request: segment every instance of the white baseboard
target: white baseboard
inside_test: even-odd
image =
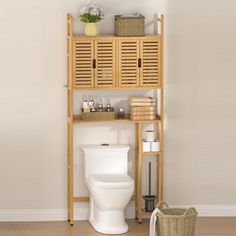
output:
[[[48,209],[46,210],[0,210],[0,221],[51,221],[62,220],[66,220],[66,212],[68,212],[64,209]]]
[[[194,205],[196,206],[191,206],[196,208],[198,212],[198,216],[205,217],[235,217],[236,215],[236,205]],[[183,206],[186,207],[192,207],[190,206]]]
[[[45,210],[0,210],[0,222],[4,222],[9,221],[13,222],[14,221],[66,221],[67,219],[67,210],[65,209],[47,209]],[[74,211],[74,219],[77,220],[87,220],[88,218],[88,210],[87,206],[82,208],[75,208]],[[135,213],[134,211],[134,207],[127,207],[125,213],[127,219],[131,219],[134,218]]]
[[[47,209],[45,210],[0,210],[0,221],[67,221],[67,209]],[[198,212],[200,217],[231,217],[236,216],[236,205],[194,205],[196,206],[191,206],[196,208]],[[75,208],[75,220],[88,220],[88,210],[87,206],[82,208]],[[134,207],[127,207],[125,213],[127,219],[133,219],[135,215]],[[190,207],[188,206],[177,206],[180,207]]]

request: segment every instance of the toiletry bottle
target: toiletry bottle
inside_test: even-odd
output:
[[[98,107],[98,111],[101,112],[103,111],[103,107],[102,100],[100,100]]]
[[[107,100],[106,111],[109,112],[111,111],[111,106],[110,99]]]
[[[89,108],[92,110],[94,106],[94,100],[92,96],[91,95],[89,102]]]
[[[94,105],[91,110],[91,112],[96,112],[96,109]]]
[[[123,109],[124,108],[120,108],[118,114],[118,119],[125,119],[125,113]]]
[[[89,104],[88,103],[87,98],[85,95],[83,98],[82,108],[85,109],[89,108]]]

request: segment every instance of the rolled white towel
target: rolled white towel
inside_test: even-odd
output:
[[[156,223],[157,218],[156,216],[157,212],[159,215],[165,215],[159,210],[161,209],[156,208],[152,213],[150,219],[150,231],[149,236],[157,236]]]

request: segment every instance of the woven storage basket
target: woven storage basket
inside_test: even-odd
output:
[[[160,212],[161,213],[157,213],[157,235],[160,236],[194,236],[197,216],[197,212],[195,208],[171,208],[164,202],[159,202],[156,207],[159,208]],[[159,207],[162,205],[166,207],[161,209]]]
[[[86,120],[90,121],[97,120],[114,120],[115,118],[115,111],[107,112],[103,111],[105,112],[88,112],[90,113],[81,112],[81,120]]]
[[[145,17],[141,15],[136,17],[123,17],[120,15],[115,15],[115,35],[118,36],[144,36],[144,21]]]

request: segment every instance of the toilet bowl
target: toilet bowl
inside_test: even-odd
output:
[[[128,232],[128,226],[125,220],[124,211],[134,192],[134,180],[127,174],[128,154],[129,147],[123,145],[105,147],[97,146],[82,147],[85,159],[85,169],[86,183],[90,194],[89,211],[89,221],[95,230],[101,233],[108,234],[122,234]]]
[[[131,198],[134,190],[134,185],[133,181],[129,176],[124,174],[120,175],[116,174],[106,174],[101,175],[93,175],[88,178],[87,183],[88,188],[90,193],[90,202],[89,217],[89,221],[96,231],[107,234],[121,234],[127,232],[128,228],[127,224],[124,219],[124,210],[126,206]]]

